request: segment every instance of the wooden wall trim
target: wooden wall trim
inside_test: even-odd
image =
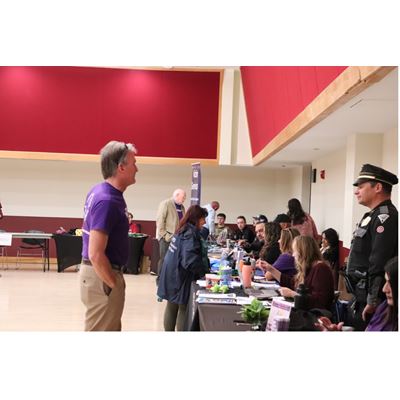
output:
[[[0,158],[13,159],[42,160],[70,161],[99,162],[100,158],[100,155],[84,154],[60,153],[38,152],[3,151],[0,151]],[[218,159],[193,159],[179,158],[157,157],[142,157],[138,156],[137,161],[138,165],[142,164],[163,165],[191,165],[192,163],[199,162],[203,165],[213,166],[218,165]]]
[[[294,141],[312,127],[321,121],[344,104],[371,85],[379,81],[392,71],[395,67],[385,67],[381,66],[371,67],[364,67],[352,66],[345,70],[327,87],[294,119],[272,140],[258,153],[253,158],[253,165],[257,165],[271,157],[290,143]]]

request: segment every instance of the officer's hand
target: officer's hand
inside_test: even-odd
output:
[[[318,319],[318,323],[315,323],[315,327],[320,330],[323,331],[341,331],[344,323],[342,322],[341,322],[338,324],[333,324],[328,317],[321,317]]]
[[[369,320],[374,312],[375,312],[376,308],[375,306],[368,304],[367,304],[364,309],[362,313],[362,319],[365,321],[369,321]]]

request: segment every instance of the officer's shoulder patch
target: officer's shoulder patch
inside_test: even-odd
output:
[[[367,216],[367,217],[363,219],[361,223],[361,227],[366,227],[364,226],[368,225],[371,220],[371,216]]]
[[[381,214],[379,215],[378,216],[378,217],[380,221],[382,224],[389,218],[389,214]]]
[[[380,206],[379,208],[379,212],[382,214],[387,214],[389,211],[389,209],[387,205],[383,205],[385,206]]]
[[[377,227],[376,232],[379,233],[383,233],[384,231],[384,227],[381,225]]]

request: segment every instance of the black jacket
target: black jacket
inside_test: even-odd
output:
[[[203,276],[209,271],[209,265],[207,257],[207,249],[205,244],[202,240],[198,229],[189,223],[185,226],[183,231],[173,236],[163,263],[157,293],[160,298],[164,299],[176,304],[187,304],[189,299],[191,283]]]
[[[234,231],[233,238],[235,240],[240,240],[244,239],[245,240],[249,243],[252,243],[255,238],[255,233],[247,226],[245,226],[243,230],[244,231],[242,231],[238,229]]]
[[[365,303],[375,305],[379,304],[379,299],[385,296],[381,293],[384,282],[384,266],[387,261],[398,253],[398,211],[389,199],[380,204],[374,209],[364,215],[362,219],[354,233],[347,266],[347,272],[355,288],[357,300],[361,303]]]

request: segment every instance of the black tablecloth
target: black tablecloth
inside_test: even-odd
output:
[[[62,272],[68,267],[80,264],[82,257],[82,236],[77,236],[65,234],[55,234],[53,237],[56,244],[57,256],[58,272]],[[138,274],[140,270],[140,262],[143,255],[143,248],[147,236],[141,237],[133,237],[129,236],[129,255],[127,264],[124,270],[124,273],[133,274]]]
[[[128,261],[123,271],[124,273],[131,274],[139,274],[140,270],[140,263],[143,256],[143,252],[144,244],[148,236],[140,237],[135,237],[129,236],[129,252]]]
[[[82,249],[82,236],[77,236],[65,234],[54,234],[53,239],[55,240],[57,255],[58,272],[62,272],[68,267],[77,265],[81,263],[82,255],[81,257]]]
[[[191,290],[187,310],[185,325],[185,330],[192,331],[247,331],[251,330],[251,325],[237,322],[243,320],[238,312],[242,309],[240,305],[230,304],[208,304],[206,303],[200,304],[196,302],[196,294],[197,290],[202,289],[194,281],[191,286]],[[230,290],[236,293],[237,296],[247,296],[244,292],[242,288],[235,288]]]

